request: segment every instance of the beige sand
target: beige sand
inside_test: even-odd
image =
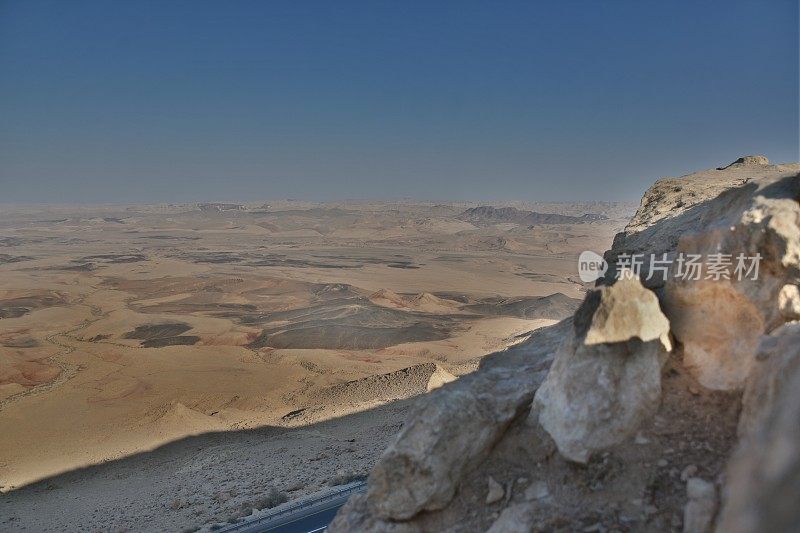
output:
[[[425,391],[401,381],[389,386],[390,398],[376,386],[340,387],[348,381],[385,374],[426,363],[435,363],[433,383],[473,370],[479,357],[519,341],[521,335],[569,314],[569,298],[579,298],[583,288],[576,279],[576,256],[584,249],[604,250],[633,207],[597,204],[612,218],[600,222],[527,227],[504,223],[474,224],[457,219],[465,205],[390,204],[324,205],[273,204],[268,210],[253,207],[230,212],[203,212],[193,206],[22,209],[0,212],[0,490],[5,491],[0,529],[35,524],[35,529],[100,526],[90,510],[113,509],[136,493],[137,504],[116,514],[123,529],[135,516],[161,515],[166,497],[177,510],[162,519],[166,527],[214,522],[233,513],[269,486],[294,496],[316,490],[339,470],[365,472],[402,418],[404,403],[381,407],[371,416],[354,414]],[[192,504],[174,503],[180,488],[213,467],[213,483],[230,484],[242,476],[250,480],[237,496],[219,497],[220,487],[210,487]],[[37,516],[35,510],[42,502],[42,487],[63,485],[49,495],[55,507],[99,491],[107,494],[64,515]],[[323,466],[308,467],[321,443],[352,431],[364,437]],[[546,311],[537,298],[557,293],[569,297]],[[132,476],[159,489],[142,494],[136,483],[113,482]],[[561,205],[541,208],[581,215],[581,205]],[[188,440],[184,437],[220,431],[226,435]],[[253,460],[265,473],[253,478]],[[269,433],[246,432],[251,428],[272,428]],[[319,438],[316,427],[328,428]]]

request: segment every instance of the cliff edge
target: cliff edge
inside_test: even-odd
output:
[[[730,532],[789,531],[800,522],[800,423],[800,164],[771,165],[762,156],[747,156],[724,168],[658,181],[645,195],[636,214],[604,256],[610,268],[572,318],[535,332],[526,342],[485,358],[478,370],[419,398],[406,424],[372,470],[367,493],[352,498],[329,527],[332,532],[359,531],[643,531]]]

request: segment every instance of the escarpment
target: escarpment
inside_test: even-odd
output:
[[[526,342],[485,358],[479,369],[420,398],[406,424],[371,472],[367,494],[353,497],[330,526],[331,531],[606,531],[790,531],[800,520],[796,499],[800,491],[800,330],[800,164],[769,165],[764,157],[744,157],[728,167],[657,182],[644,196],[639,210],[605,256],[611,268],[572,318],[535,332]]]

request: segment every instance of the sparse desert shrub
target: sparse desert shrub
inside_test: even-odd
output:
[[[243,505],[243,507],[251,507],[258,510],[269,509],[286,502],[289,498],[286,493],[273,488],[268,491],[268,492],[251,503]]]
[[[361,481],[365,480],[367,476],[363,474],[353,473],[340,473],[335,475],[331,478],[327,482],[329,486],[336,486],[343,485],[357,481]]]

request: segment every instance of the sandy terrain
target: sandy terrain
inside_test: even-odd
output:
[[[358,204],[326,205],[280,202],[266,207],[220,204],[74,208],[17,207],[0,209],[0,492],[0,527],[4,530],[146,530],[141,520],[172,530],[209,524],[247,513],[272,489],[291,498],[321,489],[337,476],[364,475],[402,421],[406,399],[474,369],[480,357],[525,339],[526,333],[571,314],[584,288],[576,277],[576,256],[585,249],[604,251],[636,206],[612,204],[514,204],[510,210],[485,210],[469,204]]]

